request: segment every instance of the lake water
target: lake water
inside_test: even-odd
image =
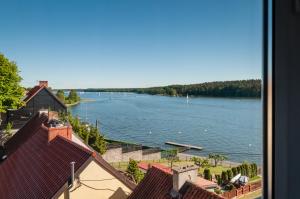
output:
[[[260,99],[213,98],[209,97],[205,97],[189,98],[188,103],[186,97],[177,97],[157,96],[129,93],[104,93],[89,92],[79,95],[83,98],[94,99],[90,102],[83,102],[70,108],[73,115],[78,115],[82,120],[86,120],[91,123],[95,124],[96,119],[100,121],[100,130],[107,138],[132,142],[150,146],[157,146],[163,148],[171,148],[163,143],[169,141],[205,147],[201,152],[190,150],[189,153],[200,155],[206,155],[211,152],[219,152],[228,153],[229,160],[241,162],[245,160],[261,164],[262,142],[262,104]]]

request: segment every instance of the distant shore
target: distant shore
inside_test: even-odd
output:
[[[177,97],[175,96],[187,97],[191,96],[196,97],[204,97],[202,96],[211,97],[230,97],[241,98],[239,97],[246,98],[261,98],[261,79],[250,79],[248,80],[222,81],[208,82],[196,84],[178,85],[161,86],[157,87],[139,88],[95,88],[79,89],[75,89],[76,91],[91,92],[130,92],[140,94],[145,94],[167,96],[171,96]],[[70,90],[68,89],[62,89],[65,90]]]

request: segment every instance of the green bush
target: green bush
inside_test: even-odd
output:
[[[214,191],[216,194],[221,194],[222,193],[220,189],[219,188],[215,188]]]
[[[228,169],[227,172],[228,180],[231,180],[233,178],[233,174],[231,169]]]
[[[136,182],[137,183],[138,183],[143,179],[144,175],[139,169],[138,166],[138,162],[132,159],[131,158],[127,167],[127,173],[128,173],[133,177]]]
[[[12,131],[13,123],[12,122],[8,122],[5,128],[5,131],[4,131],[7,136],[11,136],[12,135]]]
[[[216,174],[215,177],[217,181],[217,184],[220,185],[222,184],[222,179],[220,175]]]
[[[252,163],[250,166],[251,176],[250,175],[251,178],[254,177],[258,175],[257,171],[257,167],[256,163]]]
[[[237,171],[237,174],[240,174],[241,172],[241,167],[239,166],[236,167]]]
[[[211,169],[205,168],[204,171],[203,176],[204,174],[204,179],[211,180],[212,180],[212,176],[210,170]]]
[[[235,188],[233,184],[231,183],[227,184],[224,188],[225,190],[230,191],[234,189]]]
[[[69,122],[71,125],[73,130],[81,139],[85,141],[85,143],[92,147],[93,149],[101,154],[104,154],[106,150],[106,142],[104,137],[95,126],[89,125],[88,127],[87,125],[82,123],[76,116],[76,118],[71,115],[70,113],[67,115],[63,114],[65,113],[60,113],[60,118],[64,121],[69,121]]]
[[[222,171],[221,176],[221,178],[223,183],[228,181],[228,175],[226,171]]]
[[[235,176],[238,174],[237,168],[235,167],[234,167],[231,169],[234,177]]]

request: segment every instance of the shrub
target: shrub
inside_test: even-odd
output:
[[[95,126],[90,125],[88,126],[80,121],[77,117],[73,117],[70,113],[67,115],[63,114],[65,113],[60,113],[60,119],[61,117],[63,121],[69,121],[69,122],[71,125],[73,130],[81,139],[85,141],[85,143],[92,147],[93,149],[101,154],[104,154],[106,150],[106,142],[104,137]]]
[[[227,184],[224,188],[225,190],[230,191],[234,189],[235,188],[233,184],[231,183]]]
[[[134,179],[136,183],[138,183],[143,179],[144,175],[140,170],[139,170],[137,161],[136,161],[132,159],[131,158],[127,167],[127,171]]]
[[[5,128],[5,133],[7,136],[11,136],[12,134],[11,130],[12,132],[13,123],[9,122],[8,122]]]
[[[249,177],[250,177],[250,168],[249,164],[245,164],[245,175]]]
[[[216,174],[215,177],[217,181],[217,184],[220,185],[222,184],[222,179],[220,175]]]
[[[241,173],[241,167],[239,165],[237,168],[236,166],[237,172],[237,174]]]
[[[210,171],[211,170],[207,168],[205,169],[204,170],[204,174],[203,172],[204,178],[204,179],[211,180],[212,180],[212,176]]]
[[[226,171],[222,171],[221,176],[221,178],[223,183],[228,181],[228,175]]]
[[[231,169],[229,169],[227,170],[228,180],[231,180],[233,178],[233,174]]]
[[[219,188],[215,188],[214,191],[216,194],[221,194],[222,193],[220,189]]]
[[[232,171],[233,176],[236,176],[238,173],[237,169],[238,168],[234,167],[231,169]]]

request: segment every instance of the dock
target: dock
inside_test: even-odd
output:
[[[184,147],[186,149],[192,149],[199,150],[203,150],[203,147],[190,145],[186,144],[182,144],[174,142],[167,141],[169,142],[165,142],[165,144],[179,147]]]

